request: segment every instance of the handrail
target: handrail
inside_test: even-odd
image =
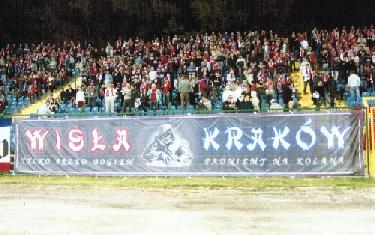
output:
[[[42,114],[33,113],[29,114],[14,114],[4,113],[2,117],[25,118],[37,118],[41,117],[46,118],[57,118],[80,117],[94,117],[101,116],[99,117],[112,116],[152,116],[175,115],[197,115],[206,114],[235,113],[266,113],[289,112],[291,113],[296,112],[332,112],[353,110],[353,107],[346,107],[335,107],[331,108],[325,107],[313,107],[309,108],[305,107],[301,107],[293,109],[284,108],[282,109],[271,109],[249,110],[243,110],[239,109],[235,110],[220,110],[216,109],[212,110],[183,110],[169,109],[153,111],[154,110],[148,110],[146,111],[142,110],[134,112],[115,113],[97,112],[84,112],[83,109],[79,112],[75,113],[64,113]]]
[[[8,110],[8,106],[6,106],[4,110],[2,110],[4,111],[0,113],[0,117],[2,117],[6,115]]]

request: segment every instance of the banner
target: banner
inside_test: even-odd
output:
[[[19,120],[16,124],[16,139],[17,143],[15,167],[16,172],[43,174],[78,174],[101,175],[345,175],[363,173],[362,145],[363,111],[352,111],[350,112],[316,113],[221,114],[217,115],[136,117],[110,118],[43,119]]]
[[[6,171],[10,171],[10,128],[12,123],[12,119],[0,119],[0,171],[2,172]]]

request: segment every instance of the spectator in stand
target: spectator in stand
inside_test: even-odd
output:
[[[107,87],[108,87],[109,83],[113,83],[113,79],[112,75],[111,75],[109,70],[107,70],[105,75],[104,82],[104,86]]]
[[[250,110],[254,110],[254,107],[251,101],[251,93],[249,92],[245,92],[245,90],[242,94],[241,100],[238,100],[238,101],[237,105],[240,110],[245,110],[249,111]]]
[[[82,87],[80,87],[76,93],[75,100],[75,104],[76,104],[78,108],[83,108],[85,105],[85,94]]]
[[[113,57],[114,53],[114,50],[110,42],[108,42],[106,48],[105,47],[105,51],[107,55],[107,56],[112,57]]]
[[[114,111],[115,105],[116,93],[117,93],[115,88],[114,88],[112,83],[108,83],[108,85],[104,92],[105,106],[105,110],[108,114],[109,112],[113,113]]]
[[[37,110],[37,114],[40,115],[45,115],[50,114],[52,113],[49,107],[49,103],[47,100],[46,103]]]
[[[207,76],[207,74],[208,73],[204,72],[202,77],[199,82],[199,91],[202,97],[208,97],[212,88],[212,86],[211,82]]]
[[[251,102],[253,106],[255,111],[259,111],[259,102],[260,104],[258,97],[257,98],[257,93],[255,91],[251,91]]]
[[[6,107],[8,104],[7,99],[4,88],[3,86],[0,86],[0,114],[3,113],[6,108]]]
[[[160,102],[161,104],[162,97],[161,93],[159,89],[157,89],[157,86],[154,82],[151,86],[151,90],[150,88],[147,93],[148,99],[150,102],[150,107],[154,112],[158,109]]]
[[[360,97],[360,89],[359,91],[360,83],[360,77],[356,74],[354,70],[352,70],[350,71],[350,75],[348,78],[348,87],[350,92],[351,98],[355,100],[356,101],[358,101]]]
[[[231,69],[230,69],[228,74],[227,75],[226,81],[229,82],[234,82],[236,79],[235,72],[233,68]]]
[[[201,110],[210,110],[212,109],[212,105],[211,101],[208,97],[207,94],[204,94],[200,102],[200,105],[199,106]]]
[[[212,94],[213,100],[215,103],[219,101],[219,96],[221,92],[222,82],[223,84],[222,79],[220,71],[215,71],[214,75],[213,73],[211,78],[212,84]]]
[[[319,107],[324,103],[326,106],[326,101],[325,97],[326,97],[324,85],[324,81],[322,77],[322,73],[321,72],[317,73],[314,72],[313,77],[313,89],[314,93],[313,94],[314,104],[318,107]]]
[[[124,98],[122,107],[121,112],[122,113],[131,112],[132,104],[132,93],[133,89],[131,87],[130,83],[126,83],[121,90],[121,92]]]
[[[180,94],[180,104],[185,111],[186,109],[190,101],[189,94],[190,93],[192,89],[190,81],[189,81],[185,75],[183,75],[182,78],[179,83],[178,90]]]
[[[172,88],[172,82],[171,84],[170,74],[168,73],[165,77],[164,75],[162,90],[163,100],[163,104],[165,107],[169,107],[170,105],[170,92]]]
[[[335,105],[335,101],[336,87],[336,81],[332,78],[328,72],[325,72],[324,75],[324,82],[325,92],[328,96],[329,98],[330,106],[332,109]]]
[[[153,82],[163,94],[163,105],[167,105],[164,75],[171,74],[169,94],[176,94],[178,79],[186,74],[190,75],[191,97],[190,104],[201,103],[199,99],[204,99],[206,90],[201,87],[203,78],[199,82],[195,79],[201,74],[205,74],[202,78],[208,77],[212,88],[208,93],[213,96],[214,108],[220,102],[221,88],[225,86],[227,82],[239,81],[243,90],[241,80],[247,80],[252,91],[257,91],[257,99],[267,95],[267,102],[282,95],[282,88],[286,81],[283,77],[280,81],[279,76],[288,77],[288,69],[291,65],[293,59],[304,58],[313,65],[316,57],[316,66],[320,69],[323,65],[329,69],[335,68],[339,89],[342,82],[346,83],[347,73],[352,66],[359,75],[370,78],[369,74],[373,73],[373,66],[367,67],[364,58],[371,58],[372,52],[369,43],[373,36],[373,27],[326,31],[314,29],[309,38],[305,33],[292,34],[291,38],[283,38],[271,31],[239,32],[228,32],[224,34],[200,34],[190,37],[157,38],[151,41],[145,41],[141,39],[119,39],[114,42],[108,42],[105,49],[96,49],[88,43],[70,42],[57,45],[42,43],[29,47],[23,46],[20,54],[13,52],[14,46],[10,45],[0,52],[0,67],[6,70],[6,75],[12,83],[10,90],[13,95],[17,87],[28,91],[33,84],[39,88],[35,96],[42,93],[42,89],[49,90],[55,89],[62,81],[67,81],[66,77],[76,71],[87,74],[88,78],[82,81],[87,87],[92,80],[97,91],[93,99],[106,97],[104,90],[110,81],[115,87],[122,88],[124,83],[129,83],[133,87],[132,104],[134,105],[138,92],[142,107],[146,107],[149,101],[147,95]],[[196,96],[200,92],[202,96]]]
[[[236,110],[237,108],[237,103],[234,99],[232,95],[233,94],[229,94],[227,98],[223,103],[223,110]]]
[[[292,101],[292,93],[293,93],[291,88],[291,84],[288,82],[286,82],[282,87],[282,97],[284,105],[285,108],[289,108],[289,102]]]
[[[283,110],[284,107],[281,105],[277,103],[275,99],[272,99],[270,102],[270,108],[271,112],[275,112],[273,111],[280,112],[278,111]]]
[[[306,90],[307,86],[309,84],[310,94],[312,94],[312,88],[311,84],[312,78],[312,70],[310,64],[305,57],[303,60],[300,66],[300,72],[302,73],[304,85],[304,94],[307,94]]]
[[[190,76],[195,76],[197,71],[193,61],[191,63],[190,61],[190,65],[187,67],[187,71],[189,75]]]
[[[95,103],[95,98],[96,98],[98,94],[97,89],[94,85],[94,82],[92,81],[91,80],[89,86],[86,87],[85,98],[86,96],[86,103],[89,108],[90,106],[90,112]]]

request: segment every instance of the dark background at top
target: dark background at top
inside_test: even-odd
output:
[[[11,42],[18,43],[25,43],[47,41],[79,40],[93,42],[103,45],[106,40],[138,36],[148,39],[158,36],[206,31],[227,31],[265,29],[272,29],[280,33],[286,34],[292,31],[308,31],[315,26],[329,29],[333,27],[370,25],[375,22],[375,0],[359,0],[355,1],[327,0],[322,1],[312,0],[286,0],[282,1],[272,0],[194,0],[188,1],[178,0],[172,1],[156,0],[6,0],[0,0],[0,25],[1,31],[0,44]]]

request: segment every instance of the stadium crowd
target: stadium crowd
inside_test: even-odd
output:
[[[311,33],[293,33],[288,37],[283,37],[271,31],[205,33],[186,37],[177,35],[145,41],[139,38],[121,39],[107,44],[105,48],[96,48],[90,44],[82,44],[78,42],[65,42],[61,45],[46,43],[27,45],[7,45],[1,50],[0,59],[1,76],[0,85],[4,88],[0,90],[1,107],[6,105],[8,93],[17,98],[28,97],[33,101],[44,93],[53,92],[55,88],[66,83],[74,72],[82,77],[82,87],[76,90],[70,87],[60,95],[60,99],[49,98],[45,108],[53,112],[68,111],[60,107],[96,108],[105,107],[105,112],[127,112],[166,109],[172,107],[179,109],[201,109],[248,110],[294,108],[298,106],[297,95],[291,75],[296,69],[296,62],[300,63],[299,71],[303,77],[305,94],[308,88],[315,105],[335,106],[335,98],[358,100],[362,92],[374,92],[375,40],[375,30],[373,26],[358,28],[354,27],[328,30],[313,29]]]
[[[49,43],[42,43],[38,44],[33,44],[30,46],[26,44],[20,44],[19,46],[9,44],[0,50],[0,98],[1,102],[0,106],[3,110],[10,102],[10,96],[17,103],[21,100],[27,99],[32,103],[44,94],[51,93],[58,87],[66,83],[74,70],[75,69],[77,54],[74,43],[65,43],[59,47],[55,44]]]

